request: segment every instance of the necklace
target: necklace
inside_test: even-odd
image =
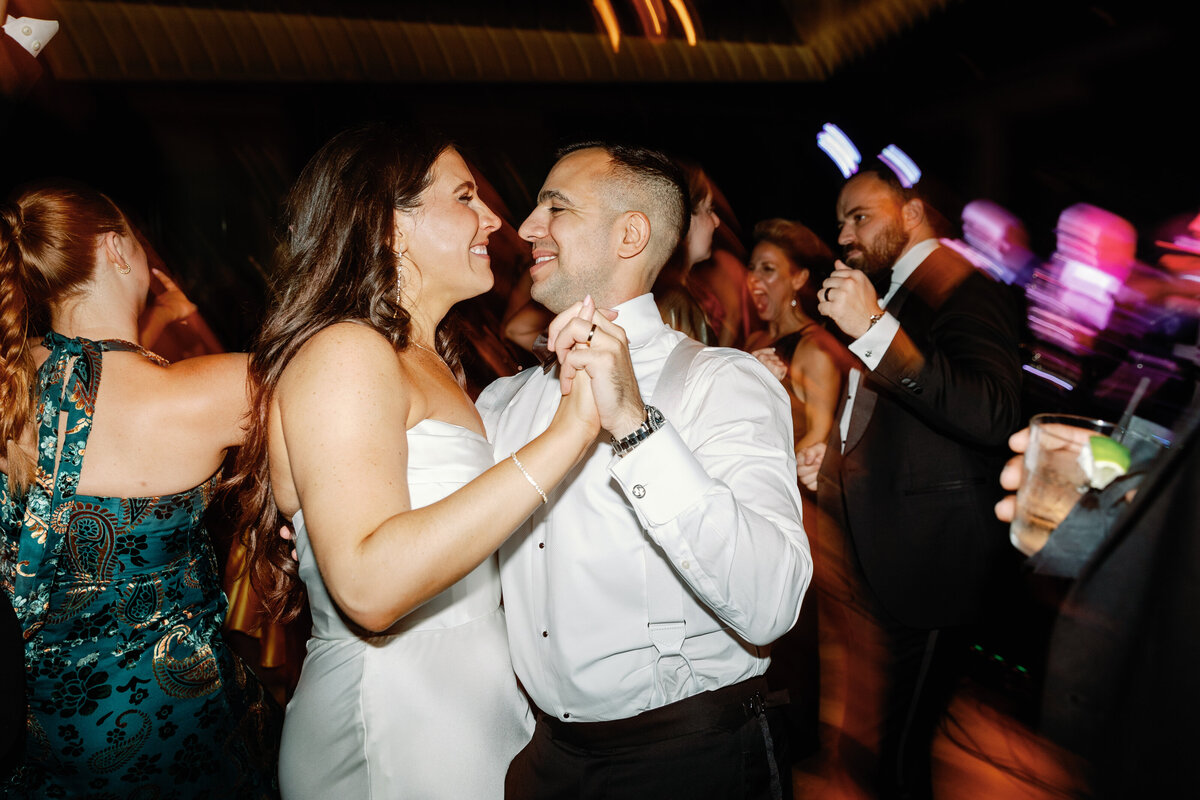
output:
[[[439,359],[444,361],[439,353],[432,349],[420,343],[413,339],[409,343],[421,349],[434,355]]]
[[[133,348],[137,352],[158,365],[164,367],[169,366],[171,362],[167,359],[160,355],[143,347],[136,343],[120,339],[107,340],[112,341],[127,345]]]
[[[452,373],[453,371],[443,357],[436,351],[426,346],[421,344],[414,339],[411,339],[409,343],[435,356],[444,367]]]

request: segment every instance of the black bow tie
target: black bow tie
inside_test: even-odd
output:
[[[535,340],[533,344],[532,351],[533,355],[539,360],[543,373],[547,374],[557,365],[557,358],[555,354],[548,349],[548,335],[543,331]]]

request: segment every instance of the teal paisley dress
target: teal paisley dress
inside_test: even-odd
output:
[[[82,496],[75,492],[84,457],[105,350],[147,352],[128,342],[69,339],[50,332],[42,342],[52,353],[37,373],[37,470],[31,488],[20,498],[11,494],[7,476],[0,474],[0,578],[24,629],[28,704],[24,762],[4,787],[7,797],[172,798],[276,798],[276,770],[281,712],[240,659],[227,648],[220,634],[226,606],[214,552],[202,520],[219,475],[187,491],[165,496],[126,498]],[[56,475],[60,413],[67,417]]]

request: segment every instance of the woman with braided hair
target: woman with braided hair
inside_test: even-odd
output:
[[[0,207],[0,546],[0,582],[23,628],[28,709],[23,760],[5,786],[8,797],[102,796],[273,797],[280,714],[262,688],[220,638],[225,603],[211,543],[201,520],[216,485],[226,449],[241,442],[246,408],[246,356],[224,355],[190,359],[173,365],[138,345],[138,321],[151,283],[146,257],[125,216],[108,197],[85,187],[55,182],[27,189]]]

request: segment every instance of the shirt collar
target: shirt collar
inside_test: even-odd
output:
[[[893,268],[889,289],[880,304],[886,307],[887,302],[891,300],[900,286],[904,284],[926,258],[940,246],[937,238],[929,238],[914,245],[897,260]]]
[[[614,323],[624,328],[631,350],[645,345],[666,327],[652,293],[646,293],[618,305],[614,307],[619,313]]]

